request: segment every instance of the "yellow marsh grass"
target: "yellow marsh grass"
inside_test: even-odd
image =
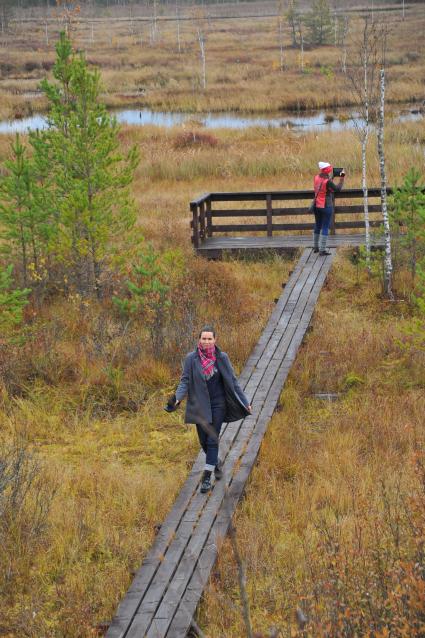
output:
[[[235,516],[239,546],[246,566],[253,625],[256,631],[265,632],[273,626],[279,626],[291,636],[297,636],[295,610],[302,606],[314,620],[305,628],[308,637],[329,635],[323,626],[343,601],[351,617],[365,613],[366,624],[384,619],[378,616],[380,592],[370,589],[370,607],[364,610],[362,598],[375,573],[380,574],[379,560],[389,567],[383,578],[387,588],[399,586],[400,582],[392,584],[389,565],[401,559],[406,561],[415,554],[414,541],[408,522],[410,500],[420,488],[420,477],[415,470],[415,459],[424,442],[423,419],[425,404],[423,368],[413,366],[408,354],[399,348],[397,338],[403,337],[404,307],[392,307],[377,299],[375,287],[362,277],[359,284],[355,269],[340,255],[332,270],[329,282],[321,294],[311,333],[299,354],[281,398],[282,411],[273,417],[244,501]],[[236,567],[229,542],[225,541],[220,553],[217,567],[200,614],[201,625],[206,635],[230,638],[244,635],[239,603]],[[314,392],[342,392],[340,400],[329,404],[314,398]],[[406,608],[398,609],[409,630],[396,636],[418,636],[405,614]],[[411,601],[420,596],[420,583],[411,582]],[[339,591],[328,593],[332,578],[338,578]],[[394,524],[400,536],[393,538]]]
[[[109,19],[101,23],[94,23],[93,42],[91,35],[91,22],[88,16],[76,23],[73,35],[75,47],[86,52],[88,60],[101,69],[105,90],[105,100],[111,106],[141,105],[163,110],[204,111],[238,110],[245,111],[274,111],[279,109],[332,108],[352,104],[352,96],[341,72],[341,49],[333,46],[318,47],[304,52],[304,72],[300,68],[300,51],[290,48],[289,27],[285,24],[284,41],[285,70],[280,72],[280,49],[277,18],[250,19],[242,17],[237,20],[201,21],[206,32],[207,90],[200,89],[199,47],[196,34],[196,21],[184,21],[180,24],[182,51],[178,54],[176,23],[159,21],[159,35],[156,43],[150,44],[150,24],[146,22],[121,22]],[[24,113],[46,107],[41,100],[15,95],[12,102],[2,101],[15,92],[22,95],[22,80],[33,90],[34,82],[45,76],[54,58],[54,44],[60,29],[59,23],[49,23],[49,46],[45,37],[44,16],[41,12],[38,21],[19,24],[5,39],[6,49],[2,58],[2,79],[0,83],[3,116],[17,112]],[[416,3],[410,7],[405,20],[401,23],[396,13],[385,15],[390,31],[387,56],[388,84],[387,99],[392,102],[420,101],[423,97],[422,84],[424,79],[422,30],[425,18],[423,7]],[[354,41],[360,27],[359,18],[351,16],[349,41]],[[258,12],[264,11],[263,6],[255,7]],[[241,12],[237,4],[234,11]]]
[[[39,472],[43,487],[40,496],[32,488],[24,506],[30,520],[37,498],[49,501],[48,489],[56,490],[45,524],[36,539],[28,540],[8,530],[6,556],[12,556],[8,572],[1,573],[2,601],[0,605],[0,623],[11,636],[21,636],[23,626],[27,636],[69,636],[85,638],[95,632],[97,623],[112,616],[136,569],[153,541],[155,528],[165,517],[198,451],[198,446],[193,428],[184,427],[182,412],[170,416],[162,410],[166,397],[174,389],[177,376],[167,364],[149,358],[145,353],[128,369],[116,391],[144,396],[138,411],[98,417],[98,400],[89,400],[95,386],[104,397],[109,390],[105,360],[90,357],[81,346],[81,339],[89,339],[91,325],[96,319],[96,308],[90,309],[85,320],[72,303],[55,303],[45,309],[42,321],[61,336],[57,345],[52,335],[50,358],[40,349],[37,369],[50,377],[47,382],[38,381],[27,388],[26,396],[12,399],[3,392],[0,413],[2,443],[12,440],[17,432],[28,440],[41,465]],[[216,283],[233,282],[233,290],[228,290],[243,313],[249,308],[241,337],[240,317],[229,314],[230,303],[224,298],[215,308],[204,307],[201,324],[216,316],[221,346],[228,351],[239,369],[252,349],[273,306],[273,299],[281,289],[281,282],[287,280],[290,263],[270,259],[262,263],[220,263],[211,265],[216,275]],[[198,264],[201,274],[208,265],[203,261]],[[118,346],[116,338],[110,345],[112,350]],[[193,259],[192,265],[195,269],[199,260]]]
[[[120,392],[149,390],[139,412],[99,417],[86,397],[92,385],[105,394],[107,388],[102,361],[81,356],[81,335],[90,335],[91,321],[82,322],[79,310],[70,303],[56,303],[46,309],[41,321],[59,326],[60,341],[55,365],[41,359],[38,364],[53,375],[78,373],[66,381],[35,384],[25,398],[5,401],[0,413],[3,439],[10,440],[16,430],[24,432],[43,462],[42,478],[57,488],[46,528],[35,545],[22,544],[15,554],[13,571],[0,610],[0,622],[13,636],[21,636],[24,625],[29,636],[88,636],[97,622],[111,617],[118,601],[131,581],[131,571],[140,563],[153,538],[155,524],[161,522],[184,479],[198,448],[193,430],[183,428],[181,413],[169,416],[161,410],[165,395],[171,391],[176,377],[170,369],[146,357],[121,382]],[[376,286],[363,280],[356,286],[357,273],[340,261],[319,309],[316,324],[323,327],[323,335],[314,333],[297,363],[284,397],[285,411],[275,421],[287,427],[288,442],[280,447],[281,429],[267,440],[264,450],[271,449],[272,462],[263,461],[259,469],[274,478],[258,489],[264,509],[257,539],[268,546],[262,530],[281,534],[282,514],[273,499],[283,500],[282,484],[298,474],[304,460],[314,475],[318,432],[331,426],[337,440],[322,452],[330,465],[344,460],[348,469],[354,461],[342,449],[357,450],[348,418],[340,425],[340,404],[328,407],[303,399],[313,391],[354,389],[344,400],[343,416],[359,413],[356,423],[366,416],[363,400],[385,406],[382,415],[374,408],[375,426],[369,424],[364,436],[371,440],[374,457],[364,470],[367,482],[377,475],[384,450],[378,443],[380,428],[389,433],[391,413],[406,412],[417,400],[417,391],[397,387],[403,378],[408,388],[419,373],[420,367],[399,366],[392,350],[402,318],[381,316],[382,307],[376,305]],[[198,194],[211,190],[259,190],[310,187],[318,158],[348,166],[347,186],[360,186],[359,146],[352,133],[295,135],[284,130],[217,131],[218,145],[213,148],[175,150],[174,139],[181,130],[124,128],[120,138],[124,148],[135,141],[140,147],[142,159],[133,188],[144,233],[157,247],[181,246],[191,266],[202,274],[207,264],[190,256],[188,201]],[[234,287],[219,297],[214,312],[220,328],[220,342],[240,369],[262,330],[291,265],[279,259],[259,263],[230,262],[209,265],[216,279]],[[420,146],[424,133],[417,124],[387,129],[387,153],[390,183],[397,181],[413,162],[421,166]],[[305,511],[292,530],[279,541],[286,555],[299,556],[298,530],[303,528]],[[338,489],[323,469],[320,481],[311,493],[331,498]],[[370,182],[378,184],[378,168],[370,145]],[[265,603],[262,611],[255,611],[256,627],[270,617]],[[218,615],[205,612],[213,636]],[[234,636],[242,635],[233,616],[227,620]],[[8,153],[8,140],[2,136],[0,150],[2,160]],[[397,425],[396,439],[405,450],[409,447]],[[309,496],[308,483],[299,489],[302,504]],[[310,421],[313,432],[299,439],[298,434]],[[274,454],[282,458],[283,470],[275,471]],[[256,170],[258,156],[272,168]],[[260,562],[264,559],[254,543],[252,557]],[[267,585],[274,592],[278,586],[271,575]],[[229,295],[238,315],[229,314]],[[208,321],[211,311],[206,304],[202,316]],[[290,605],[298,594],[288,588]],[[297,492],[290,497],[296,515]],[[260,602],[264,575],[259,574]],[[247,537],[255,532],[248,520]],[[87,316],[96,319],[96,307]],[[395,388],[401,400],[394,402]],[[151,179],[154,167],[159,177]],[[224,582],[221,590],[229,595]]]

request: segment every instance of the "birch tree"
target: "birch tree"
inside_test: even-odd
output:
[[[391,236],[387,197],[387,183],[384,140],[385,104],[385,91],[386,87],[385,82],[385,68],[380,68],[380,95],[377,134],[377,146],[379,162],[381,185],[381,205],[383,218],[385,251],[384,260],[384,292],[387,297],[392,300],[394,299],[392,288],[392,276],[393,270],[391,248]]]
[[[151,39],[151,45],[155,44],[157,40],[158,36],[157,11],[157,0],[153,0],[153,14],[151,20],[151,35],[150,33]]]
[[[196,33],[199,46],[201,66],[201,85],[204,91],[207,85],[206,70],[206,36],[207,28],[205,12],[201,9],[196,9],[194,13],[196,28]]]
[[[178,3],[178,0],[176,0],[175,5],[176,18],[177,36],[178,53],[180,54],[181,52],[181,47],[180,26],[180,15]]]
[[[300,50],[300,69],[302,73],[304,70],[304,38],[303,21],[302,16],[299,16],[298,19],[297,27],[299,36]]]
[[[278,36],[280,59],[280,65],[279,63],[281,73],[283,73],[285,64],[284,55],[284,24],[283,7],[282,2],[283,1],[279,0],[277,7],[278,18],[277,23],[278,21]]]
[[[347,38],[349,30],[349,20],[348,16],[343,16],[339,23],[339,41],[338,43],[341,48],[342,52],[341,67],[343,73],[346,73],[347,67]]]
[[[363,205],[365,229],[366,267],[370,274],[371,268],[371,247],[367,173],[367,151],[372,121],[374,120],[377,107],[378,95],[376,80],[378,65],[378,51],[380,35],[376,26],[366,17],[364,21],[360,39],[354,43],[352,54],[352,61],[347,70],[346,76],[348,79],[356,106],[357,112],[354,120],[356,132],[361,145]]]

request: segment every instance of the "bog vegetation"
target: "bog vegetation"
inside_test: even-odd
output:
[[[0,65],[0,113],[3,117],[27,115],[48,106],[39,89],[39,83],[51,70],[54,63],[53,45],[62,29],[69,29],[76,47],[86,52],[87,60],[102,71],[103,100],[108,106],[125,107],[129,105],[191,112],[234,110],[249,111],[303,110],[314,108],[327,108],[332,115],[335,107],[353,106],[352,92],[343,78],[346,67],[350,62],[359,24],[359,16],[351,0],[338,3],[337,12],[328,0],[305,2],[296,0],[253,2],[192,6],[179,0],[170,4],[156,1],[129,5],[73,2],[55,7],[40,6],[16,9],[7,29],[3,28],[0,39],[2,53]],[[387,97],[387,103],[423,102],[423,48],[424,11],[422,3],[410,4],[403,17],[401,4],[384,15],[388,26],[386,66],[391,79]],[[379,20],[383,2],[375,0],[372,19]]]
[[[27,136],[1,139],[0,217],[1,231],[0,310],[0,450],[0,634],[19,636],[99,636],[154,538],[155,527],[164,518],[198,449],[192,430],[183,427],[180,413],[164,417],[163,398],[173,389],[183,355],[192,345],[198,327],[207,320],[216,324],[221,344],[240,368],[256,342],[292,263],[269,255],[261,261],[207,263],[191,254],[187,205],[194,193],[210,190],[307,189],[324,148],[333,148],[333,163],[349,167],[348,184],[359,185],[362,167],[359,142],[354,133],[298,134],[285,129],[206,133],[198,129],[119,128],[102,105],[100,77],[64,34],[58,40],[52,73],[41,86],[49,113],[49,129]],[[252,620],[256,632],[268,632],[273,624],[285,636],[421,636],[424,632],[424,513],[425,203],[422,188],[424,132],[416,122],[386,129],[388,183],[399,186],[391,203],[395,303],[382,296],[382,254],[374,253],[371,276],[366,273],[362,253],[342,252],[318,306],[314,330],[293,369],[236,522],[239,546],[247,571]],[[199,618],[208,636],[243,636],[236,568],[227,541]],[[379,182],[373,133],[368,152],[369,184]],[[314,394],[332,392],[339,400],[324,404]]]

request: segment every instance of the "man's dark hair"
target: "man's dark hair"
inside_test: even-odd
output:
[[[215,333],[215,330],[213,326],[209,324],[205,325],[204,325],[200,331],[199,335],[199,339],[200,338],[203,332],[212,332],[214,339],[216,335]]]

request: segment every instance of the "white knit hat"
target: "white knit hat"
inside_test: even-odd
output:
[[[325,162],[319,161],[318,163],[319,169],[323,170],[324,169],[329,167],[331,165],[327,162]]]

